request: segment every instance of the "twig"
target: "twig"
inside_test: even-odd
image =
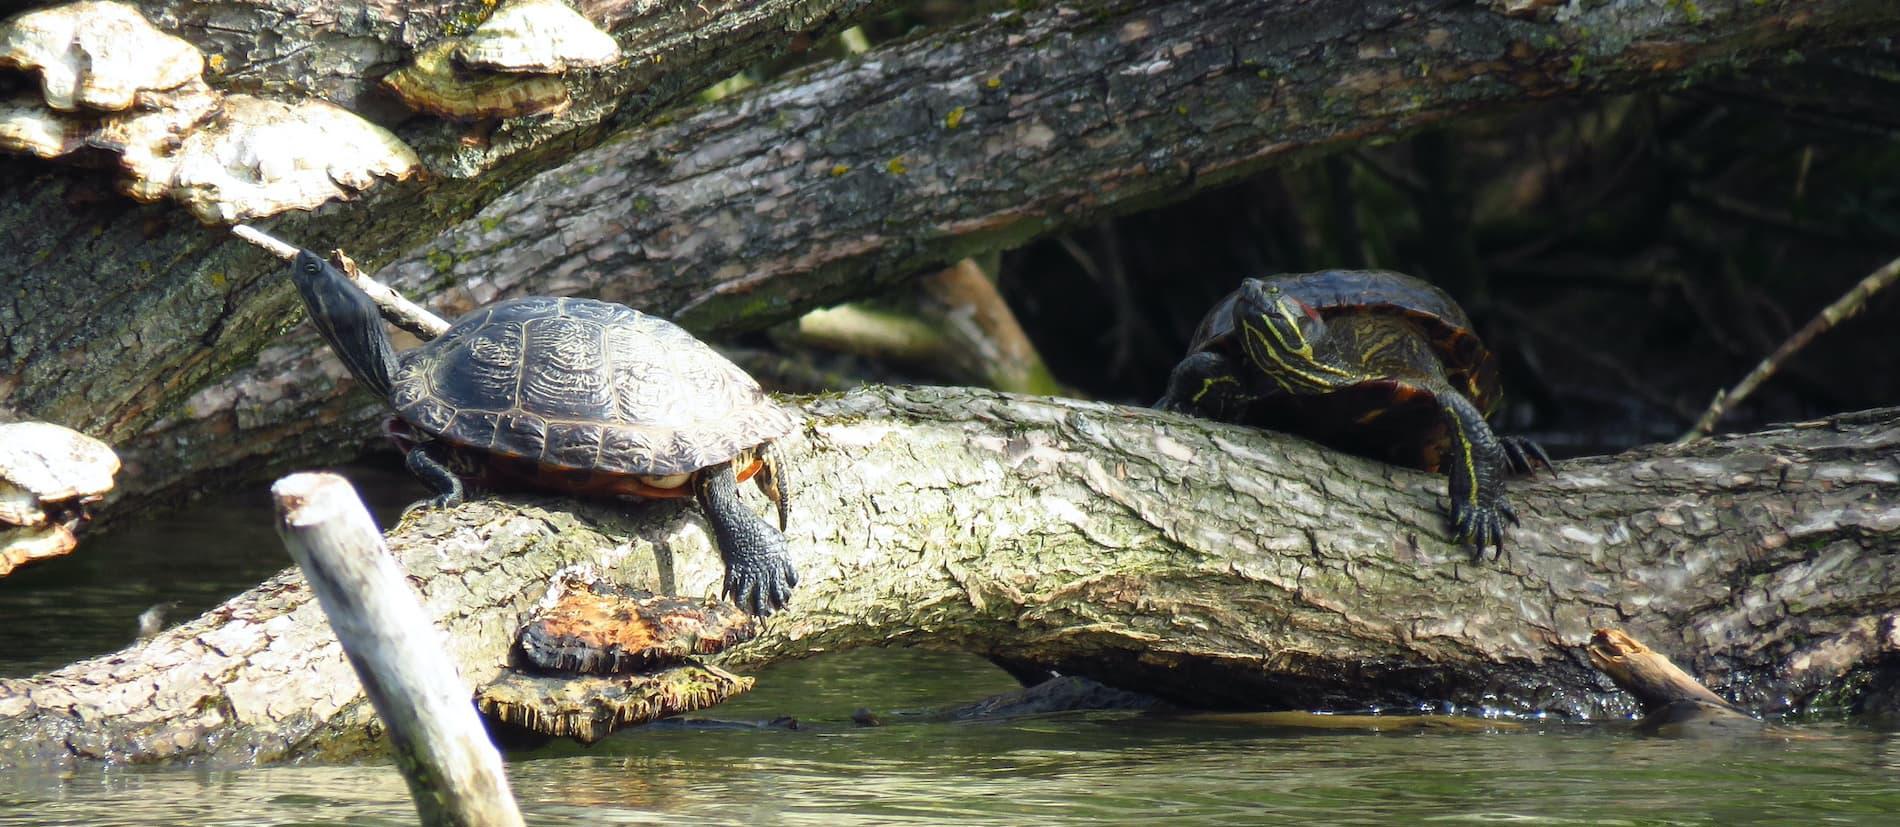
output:
[[[1819,313],[1790,337],[1732,389],[1718,392],[1707,409],[1689,432],[1676,441],[1679,445],[1708,435],[1730,409],[1751,394],[1797,352],[1821,334],[1858,312],[1873,295],[1900,278],[1900,257],[1872,273]]]
[[[333,252],[332,259],[337,265],[378,307],[385,320],[425,340],[437,338],[448,329],[449,323],[425,308],[412,302],[390,288],[361,273],[350,258],[338,250]],[[284,242],[247,225],[238,225],[231,228],[234,235],[267,251],[286,261],[293,260],[301,250],[297,247]]]
[[[471,701],[472,693],[459,676],[441,631],[434,628],[355,491],[343,477],[326,473],[301,473],[282,478],[273,485],[279,535],[303,572],[376,710],[388,727],[397,764],[409,786],[425,827],[518,827],[523,823],[497,752],[491,744]]]

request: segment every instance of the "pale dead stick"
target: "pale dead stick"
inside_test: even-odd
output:
[[[301,569],[380,719],[388,726],[396,766],[407,782],[424,827],[522,827],[523,823],[500,757],[477,714],[470,692],[449,655],[445,634],[432,621],[353,487],[343,477],[328,473],[298,473],[273,483],[279,537]]]

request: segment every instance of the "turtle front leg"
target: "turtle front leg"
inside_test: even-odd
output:
[[[1229,422],[1241,422],[1248,403],[1255,397],[1248,390],[1231,360],[1217,353],[1201,351],[1184,358],[1171,372],[1167,392],[1152,406],[1157,409]]]
[[[415,504],[404,511],[423,506],[441,508],[451,508],[463,502],[465,492],[461,478],[431,452],[434,442],[425,442],[409,447],[405,455],[405,463],[409,471],[438,493],[433,498]]]
[[[1443,465],[1449,480],[1451,530],[1454,540],[1475,547],[1474,560],[1482,559],[1486,545],[1495,548],[1494,559],[1502,555],[1504,522],[1517,523],[1518,519],[1505,497],[1503,478],[1508,463],[1507,452],[1475,406],[1461,394],[1448,391],[1440,394],[1453,438],[1453,451]]]
[[[784,537],[778,530],[743,505],[738,494],[736,473],[730,461],[701,470],[694,478],[695,494],[714,531],[716,544],[725,563],[723,593],[751,614],[764,616],[784,607],[798,581]]]
[[[782,454],[774,443],[767,443],[758,450],[761,466],[752,479],[764,495],[776,505],[779,531],[783,532],[788,527],[789,507],[789,483],[786,476],[787,465]]]

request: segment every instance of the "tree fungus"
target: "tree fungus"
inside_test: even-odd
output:
[[[469,35],[437,42],[417,53],[411,64],[388,75],[383,82],[412,108],[449,118],[475,120],[557,112],[569,105],[568,87],[559,76],[571,70],[608,66],[621,58],[617,42],[560,0],[517,0],[501,8]]]
[[[172,89],[201,76],[203,56],[190,42],[155,29],[135,7],[124,3],[85,1],[22,13],[0,25],[0,65],[40,72],[44,98],[52,109],[70,113],[83,106],[94,110],[119,111],[132,107],[139,92]]]

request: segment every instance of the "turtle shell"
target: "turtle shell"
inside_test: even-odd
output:
[[[1369,314],[1399,315],[1415,324],[1439,358],[1449,381],[1488,416],[1502,400],[1496,358],[1476,334],[1467,314],[1447,293],[1427,281],[1398,272],[1378,270],[1332,270],[1277,278],[1269,281],[1315,309],[1329,323],[1338,318]]]
[[[1413,322],[1439,359],[1452,386],[1464,392],[1482,412],[1489,415],[1501,400],[1495,355],[1483,345],[1462,308],[1446,292],[1421,279],[1398,272],[1381,270],[1327,270],[1308,273],[1276,276],[1262,280],[1313,308],[1326,321],[1369,314],[1397,315]],[[1231,346],[1234,333],[1233,309],[1241,291],[1236,290],[1223,297],[1199,323],[1190,352]]]
[[[1298,395],[1273,390],[1252,404],[1246,418],[1251,424],[1301,434],[1332,447],[1430,471],[1439,471],[1452,446],[1451,434],[1432,390],[1408,376],[1379,376],[1323,395]],[[1424,338],[1451,386],[1466,395],[1487,417],[1501,400],[1495,357],[1476,335],[1466,314],[1449,295],[1428,282],[1402,273],[1378,270],[1331,270],[1270,277],[1263,281],[1311,307],[1330,326],[1351,324],[1354,320],[1382,316],[1403,317]],[[1235,335],[1234,307],[1241,293],[1237,290],[1224,297],[1203,319],[1194,339],[1194,349],[1226,350],[1242,360]]]
[[[389,400],[399,417],[421,430],[451,444],[529,462],[542,468],[624,475],[662,475],[687,473],[725,461],[789,432],[797,424],[793,413],[773,403],[749,375],[677,325],[618,304],[580,298],[531,297],[499,302],[458,318],[443,335],[403,354]]]

